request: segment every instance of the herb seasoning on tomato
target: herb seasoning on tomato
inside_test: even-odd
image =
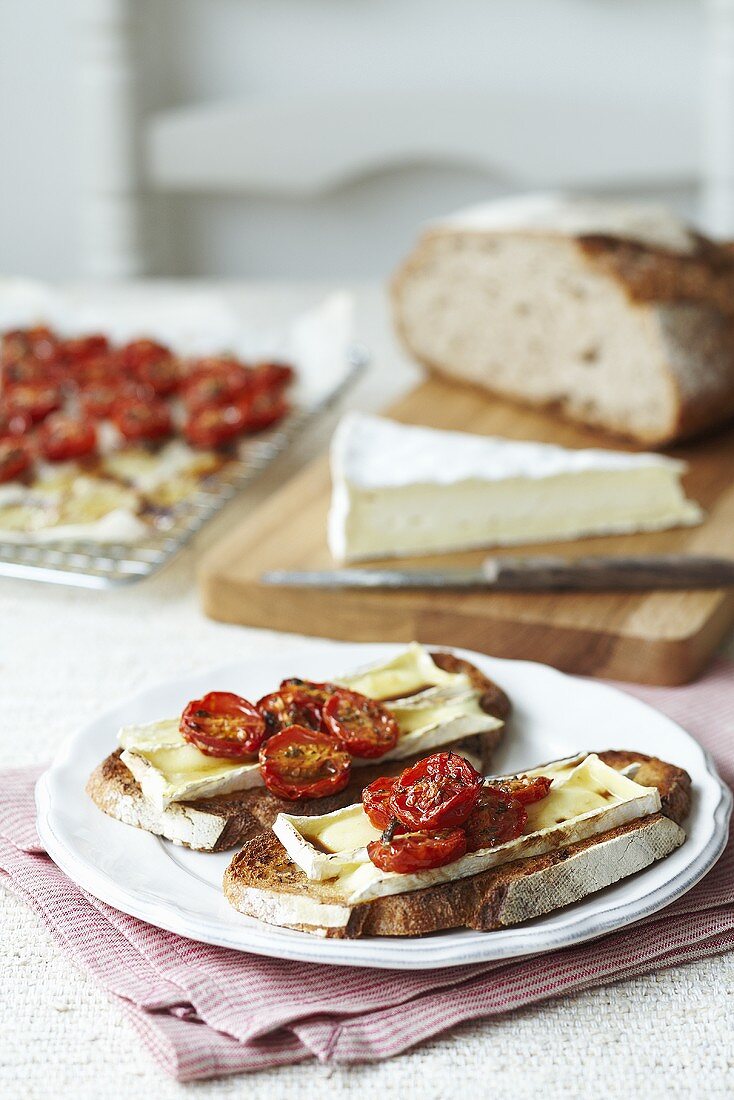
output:
[[[294,725],[271,737],[262,744],[259,755],[262,776],[266,786],[273,794],[290,801],[319,798],[338,793],[347,786],[351,775],[351,756],[338,746],[329,734],[302,726]]]
[[[477,801],[483,780],[481,775],[463,758],[453,751],[436,753],[416,763],[401,774],[394,790],[391,802],[393,813],[403,824],[413,829],[441,829],[462,825],[468,818]]]
[[[500,787],[485,786],[480,790],[477,803],[464,825],[467,838],[467,849],[471,851],[503,844],[521,835],[527,823],[527,812],[521,802],[507,793]]]
[[[406,874],[440,867],[452,862],[465,854],[467,845],[466,835],[462,829],[455,828],[421,832],[413,832],[383,837],[367,844],[367,853],[372,863],[382,871]]]
[[[89,422],[61,414],[57,414],[45,421],[40,430],[39,437],[40,452],[50,462],[67,461],[87,456],[96,451],[97,438],[94,426]]]
[[[225,692],[210,692],[199,699],[191,701],[184,710],[180,722],[180,730],[184,738],[206,755],[227,758],[247,756],[257,753],[266,735],[265,722],[255,707],[247,700],[233,693]]]
[[[357,692],[337,688],[328,700],[323,711],[324,726],[344,745],[353,756],[364,758],[379,758],[396,746],[399,735],[399,728],[395,719],[386,708],[376,701]]]

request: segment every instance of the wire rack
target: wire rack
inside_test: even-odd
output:
[[[276,427],[243,444],[236,458],[228,461],[220,471],[202,481],[196,492],[188,496],[167,515],[158,519],[149,537],[133,544],[102,544],[90,541],[60,540],[43,544],[3,542],[0,535],[0,575],[89,588],[107,588],[133,583],[151,575],[168,563],[223,506],[286,449],[292,439],[305,425],[332,405],[352,384],[367,364],[368,358],[365,348],[355,346],[349,352],[347,370],[343,379],[326,397],[309,407],[297,408]]]

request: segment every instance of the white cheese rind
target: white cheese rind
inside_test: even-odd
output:
[[[380,834],[369,823],[360,807],[355,805],[314,819],[280,814],[272,828],[291,858],[310,880],[338,879],[345,903],[351,905],[391,894],[407,892],[473,875],[518,859],[544,854],[565,844],[573,844],[660,810],[660,799],[658,789],[643,787],[606,765],[594,754],[590,754],[569,771],[564,760],[558,769],[546,768],[543,773],[553,775],[553,786],[547,798],[529,808],[528,830],[520,837],[501,845],[468,853],[445,867],[411,874],[383,873],[369,861],[365,845]],[[345,846],[341,851],[324,851],[323,834],[333,833],[340,820],[353,825],[353,844],[343,833],[341,839]]]
[[[697,504],[686,499],[679,480],[686,465],[663,456],[596,450],[570,450],[550,445],[449,432],[402,424],[353,412],[342,419],[334,435],[331,448],[332,498],[328,524],[329,547],[336,561],[348,561],[577,538],[585,536],[660,529],[699,522],[703,514]]]

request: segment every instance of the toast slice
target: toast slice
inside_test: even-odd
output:
[[[145,798],[138,783],[120,758],[121,749],[107,756],[88,779],[86,791],[100,810],[122,822],[199,851],[221,851],[238,846],[271,827],[279,813],[294,813],[305,816],[324,814],[359,801],[363,787],[382,775],[396,775],[416,761],[419,756],[355,767],[351,783],[338,795],[316,800],[289,802],[274,795],[263,786],[189,801],[173,802],[161,810]],[[512,704],[503,690],[472,664],[450,653],[438,651],[431,653],[434,662],[445,671],[466,673],[475,689],[482,692],[480,705],[486,713],[505,721],[509,718]],[[454,743],[455,750],[470,755],[485,770],[489,770],[492,754],[503,732],[501,727]]]
[[[686,839],[681,824],[690,809],[690,779],[684,770],[636,752],[608,751],[599,753],[600,760],[619,771],[638,763],[635,782],[658,789],[662,811],[620,825],[598,835],[540,855],[514,861],[477,874],[406,893],[383,896],[352,906],[346,905],[334,881],[310,881],[292,861],[274,833],[263,833],[247,843],[231,862],[224,876],[224,896],[242,913],[269,923],[331,937],[408,936],[460,928],[490,932],[565,907],[634,873],[667,856]],[[300,919],[293,920],[296,900]]]

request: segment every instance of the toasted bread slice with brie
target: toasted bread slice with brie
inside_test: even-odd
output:
[[[489,931],[522,922],[575,902],[666,857],[686,839],[681,824],[690,808],[690,780],[685,770],[636,752],[607,751],[556,762],[525,774],[552,775],[553,785],[545,803],[537,803],[524,834],[503,845],[468,853],[450,865],[406,875],[379,871],[365,856],[366,840],[378,835],[358,806],[309,821],[285,814],[277,821],[274,832],[264,833],[246,843],[225,872],[224,891],[231,904],[242,913],[269,923],[331,937],[419,935],[458,927]],[[357,832],[346,838],[356,821]]]
[[[191,758],[202,767],[200,772],[186,773],[187,782],[181,782],[179,763],[175,775],[159,767],[161,751],[179,752],[177,719],[138,728],[137,742],[121,733],[122,747],[111,754],[92,772],[86,790],[100,810],[119,820],[199,851],[219,851],[229,849],[270,828],[280,813],[295,813],[301,816],[325,814],[360,800],[362,788],[380,775],[397,775],[426,752],[426,741],[454,748],[487,771],[512,706],[506,694],[474,665],[445,651],[429,652],[412,645],[394,663],[388,679],[370,689],[374,668],[362,670],[344,679],[357,690],[383,698],[388,709],[392,703],[384,695],[397,685],[395,708],[404,703],[405,725],[410,732],[394,757],[363,762],[355,760],[350,784],[336,796],[292,803],[274,795],[262,785],[257,763],[247,762],[238,769],[231,762],[202,757],[193,746],[185,746],[187,767]],[[419,681],[427,669],[427,659],[449,678],[437,686],[436,701],[444,710],[443,728],[425,736],[408,713],[413,708],[419,713],[422,701],[431,702]],[[457,685],[465,684],[470,713],[456,704],[465,696],[452,694]],[[407,751],[410,736],[419,740],[414,752]],[[173,739],[169,747],[165,739],[170,733]]]

